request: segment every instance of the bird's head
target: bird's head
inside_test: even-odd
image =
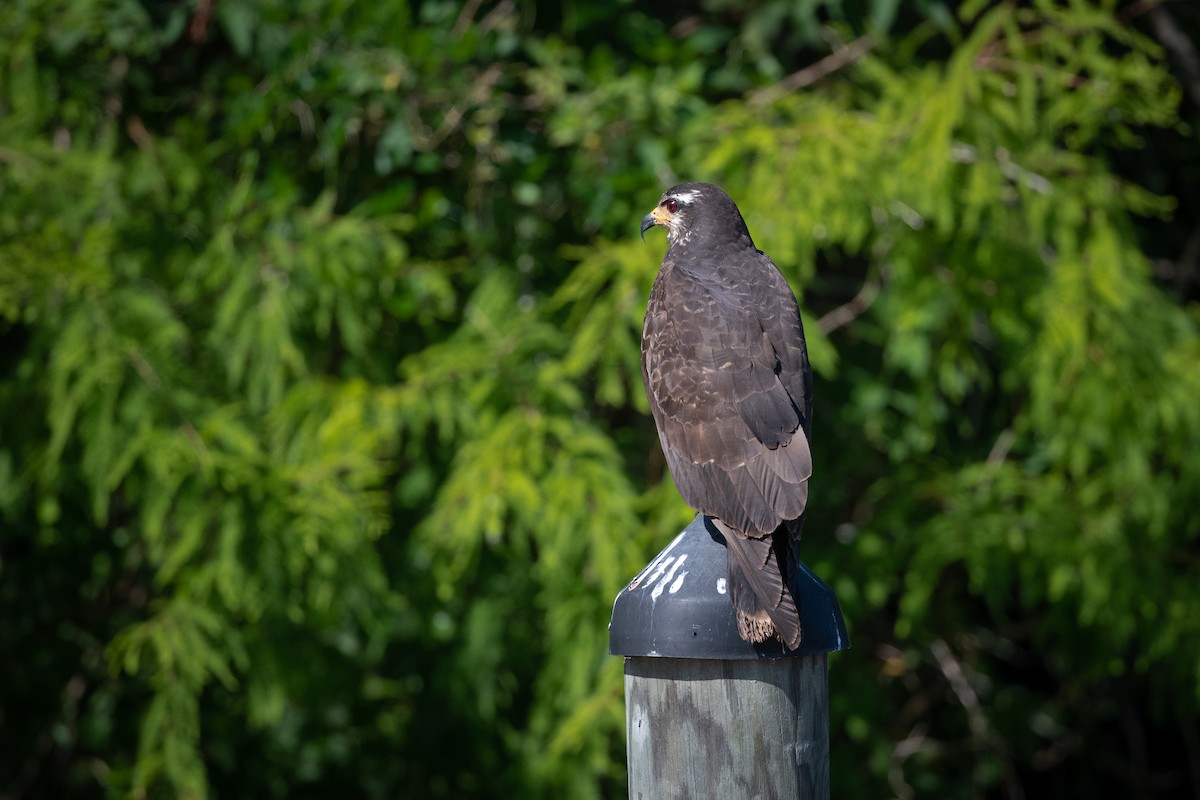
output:
[[[701,241],[710,246],[743,238],[752,246],[746,226],[734,202],[720,187],[705,183],[682,183],[666,191],[655,208],[642,219],[641,234],[644,241],[645,232],[656,225],[666,228],[669,245],[688,245]]]

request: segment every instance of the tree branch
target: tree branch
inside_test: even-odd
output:
[[[857,294],[848,302],[832,310],[819,318],[817,325],[823,333],[827,334],[849,323],[868,309],[878,294],[879,284],[873,280],[867,280]]]
[[[835,51],[819,61],[791,74],[772,86],[757,91],[750,96],[749,103],[751,107],[760,107],[768,104],[791,92],[804,88],[819,81],[860,58],[872,49],[876,43],[870,35],[864,35]]]
[[[1160,3],[1150,8],[1148,15],[1151,26],[1157,39],[1175,60],[1181,71],[1181,82],[1195,104],[1200,107],[1200,57],[1194,44],[1179,27],[1164,5]]]

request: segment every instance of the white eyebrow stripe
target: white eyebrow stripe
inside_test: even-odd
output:
[[[684,203],[690,203],[699,196],[699,193],[695,191],[687,191],[685,192],[681,192],[671,196],[678,201]]]

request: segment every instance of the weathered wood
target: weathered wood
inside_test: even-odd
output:
[[[823,800],[829,797],[827,656],[823,653],[800,657],[756,660],[722,660],[626,657],[625,680],[630,800],[699,800],[706,798],[781,800],[788,798]]]
[[[610,627],[610,652],[625,657],[629,795],[634,800],[758,799],[763,800],[826,800],[829,796],[827,653],[849,648],[849,637],[833,590],[801,563],[795,563],[787,579],[801,613],[803,637],[799,650],[785,653],[778,642],[752,646],[740,638],[727,590],[728,556],[724,540],[700,514],[616,596]]]

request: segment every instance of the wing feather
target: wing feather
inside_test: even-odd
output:
[[[755,251],[764,281],[749,281],[746,285],[757,285],[763,297],[745,298],[696,279],[666,259],[651,293],[643,335],[643,376],[663,449],[680,493],[689,505],[751,534],[763,535],[803,512],[812,465],[804,427],[811,404],[807,363],[794,299],[774,264]],[[786,302],[774,300],[782,282]]]

